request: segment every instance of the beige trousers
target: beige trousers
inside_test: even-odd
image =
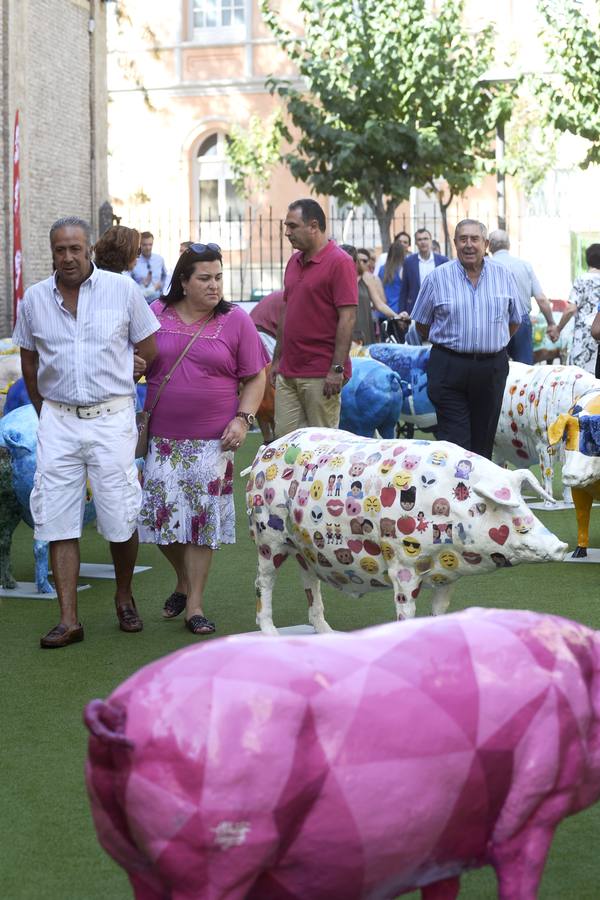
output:
[[[279,374],[276,380],[275,403],[275,437],[279,438],[299,428],[316,427],[337,428],[339,424],[341,401],[341,394],[326,398],[323,394],[324,378],[287,378]]]

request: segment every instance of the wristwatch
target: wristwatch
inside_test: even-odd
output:
[[[238,411],[235,417],[238,417],[244,420],[249,427],[255,426],[256,421],[255,414],[249,413],[242,411]]]
[[[338,365],[332,365],[331,367],[331,371],[332,371],[336,374],[343,374],[344,370],[344,366],[340,364],[336,364]]]

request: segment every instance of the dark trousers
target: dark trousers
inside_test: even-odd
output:
[[[480,359],[467,358],[432,347],[427,369],[428,381],[428,395],[436,411],[438,425],[435,432],[437,440],[446,440],[491,459],[493,444],[503,399],[504,389],[509,369],[508,356],[505,350],[491,357]]]
[[[531,320],[527,313],[523,318],[520,326],[510,340],[507,348],[509,357],[515,361],[530,365],[534,365],[533,348],[533,336]]]

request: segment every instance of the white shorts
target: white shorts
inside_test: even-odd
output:
[[[96,511],[98,531],[110,542],[123,542],[128,540],[136,529],[142,494],[134,458],[137,438],[133,397],[130,405],[110,415],[105,413],[94,419],[80,419],[72,413],[63,412],[47,403],[43,404],[37,433],[37,465],[30,501],[35,539],[47,541],[67,540],[81,537],[86,497],[86,480],[90,482]]]

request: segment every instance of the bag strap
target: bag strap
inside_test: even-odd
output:
[[[184,349],[180,354],[171,368],[163,380],[159,388],[156,396],[148,412],[149,417],[152,414],[164,389],[170,380],[174,372],[198,337],[200,336],[214,316],[214,313],[211,313],[198,330],[192,337]]]

